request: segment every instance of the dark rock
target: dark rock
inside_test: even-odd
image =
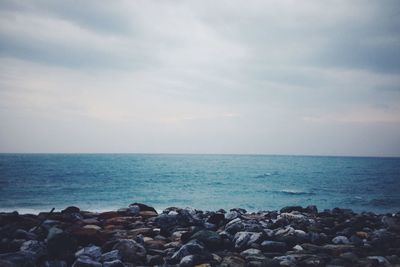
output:
[[[141,212],[144,211],[151,211],[157,214],[157,212],[153,207],[140,203],[134,203],[129,205],[129,208],[131,208],[135,206],[139,207],[139,209]]]
[[[108,262],[112,261],[119,260],[121,259],[121,255],[119,251],[120,250],[114,250],[110,251],[101,255],[100,260],[102,262]]]
[[[261,247],[263,251],[270,252],[283,252],[287,251],[287,247],[286,243],[277,241],[264,241],[261,243]]]
[[[179,265],[181,267],[187,267],[198,266],[198,265],[206,263],[212,260],[213,258],[211,254],[207,253],[203,254],[188,255],[182,258]]]
[[[202,254],[204,251],[204,247],[199,241],[195,240],[191,240],[186,244],[181,247],[178,251],[176,251],[168,261],[169,263],[174,264],[179,263],[183,257],[193,254]]]
[[[262,235],[262,233],[248,232],[237,232],[235,235],[233,242],[235,243],[235,248],[238,249],[243,249],[249,247],[254,243],[260,240]]]
[[[48,260],[42,263],[41,267],[66,267],[68,266],[66,262],[65,261],[55,260]]]
[[[47,252],[46,247],[44,243],[36,240],[31,240],[24,242],[20,248],[20,251],[33,253],[36,257],[39,257],[47,254]]]
[[[300,206],[287,206],[283,208],[280,211],[280,213],[290,213],[294,211],[303,212],[303,208]]]
[[[103,267],[126,267],[125,263],[124,265],[120,260],[116,260],[112,261],[108,261],[103,263]]]
[[[135,241],[131,239],[121,239],[114,245],[113,250],[118,250],[120,253],[121,257],[123,261],[131,262],[135,262],[137,260],[144,258],[146,254],[146,249],[141,245]]]
[[[233,220],[241,216],[240,215],[237,211],[231,211],[229,212],[224,215],[226,220],[229,221]]]
[[[76,260],[72,266],[73,267],[102,267],[102,264],[98,262],[91,259],[90,257],[86,256],[83,255]]]
[[[55,235],[50,239],[48,240],[47,245],[47,249],[49,256],[60,259],[66,260],[68,261],[69,259],[74,258],[74,252],[76,251],[77,245],[76,241],[66,233],[62,233],[60,234]]]
[[[37,239],[37,235],[34,233],[26,231],[22,229],[19,229],[15,231],[14,235],[14,239],[18,239],[33,240]]]
[[[220,267],[245,267],[246,265],[246,264],[245,260],[240,257],[231,255],[233,256],[228,256],[224,257],[222,263],[221,261]]]
[[[350,242],[346,236],[336,236],[336,237],[332,239],[332,243],[335,244],[349,244]]]
[[[95,261],[99,261],[101,256],[102,256],[101,249],[100,247],[96,246],[89,246],[85,247],[75,253],[75,257],[80,258],[78,257],[85,256],[90,257],[91,259]]]
[[[147,264],[151,266],[160,265],[164,264],[164,260],[162,255],[147,255],[146,260]]]
[[[191,239],[195,239],[203,243],[207,248],[212,249],[217,249],[220,247],[221,243],[221,238],[218,233],[208,230],[200,230],[192,235],[190,238]]]
[[[245,250],[240,253],[240,255],[246,259],[246,261],[257,261],[261,262],[265,260],[266,258],[259,249],[250,248],[250,249]]]
[[[36,257],[33,253],[20,251],[21,252],[8,253],[4,254],[0,254],[0,260],[6,262],[10,262],[5,264],[13,264],[19,267],[30,267],[35,266],[35,263]]]
[[[220,213],[213,213],[207,220],[208,223],[214,224],[218,226],[222,224],[224,222],[225,218],[224,214]]]
[[[61,214],[65,214],[78,213],[80,212],[80,209],[78,207],[72,206],[70,206],[61,211]]]
[[[239,213],[240,214],[246,214],[247,212],[248,211],[242,208],[234,208],[229,210],[231,211],[229,212],[233,212],[234,211]]]

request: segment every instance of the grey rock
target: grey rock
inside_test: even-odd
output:
[[[270,241],[266,240],[261,243],[261,247],[263,251],[270,252],[283,252],[287,251],[287,247],[286,243],[277,241]]]
[[[119,260],[114,260],[112,261],[107,261],[103,263],[103,267],[125,267],[125,265]]]
[[[350,242],[346,236],[336,236],[336,237],[332,239],[332,243],[337,244],[349,244]]]
[[[262,235],[262,233],[250,232],[237,232],[234,237],[233,241],[236,249],[243,249],[260,240]]]
[[[44,262],[42,267],[67,267],[67,263],[65,261],[55,260],[49,260]]]
[[[73,267],[102,267],[102,264],[98,262],[93,260],[88,256],[82,255],[76,260],[72,266]]]
[[[147,255],[146,260],[147,264],[151,266],[158,265],[162,265],[164,263],[164,259],[163,258],[161,255]]]
[[[192,235],[190,238],[190,239],[194,239],[198,240],[203,243],[206,247],[212,249],[217,248],[220,246],[221,242],[221,238],[218,233],[208,230],[200,230]]]
[[[46,247],[44,243],[36,240],[30,240],[25,242],[24,242],[20,248],[20,251],[30,252],[35,254],[38,257],[47,253]]]
[[[0,254],[0,260],[2,260],[14,264],[19,267],[30,267],[35,266],[35,263],[36,257],[33,253],[29,252],[21,251],[20,252],[16,252],[10,253]]]
[[[240,257],[231,255],[233,256],[227,256],[223,258],[223,260],[219,266],[222,267],[245,267],[246,265],[246,264],[245,260]]]
[[[204,251],[204,246],[196,240],[191,240],[180,248],[179,250],[175,252],[169,260],[172,263],[176,263],[180,262],[182,258],[188,255],[195,254],[202,254]]]
[[[146,254],[146,250],[142,245],[131,239],[121,239],[113,246],[113,250],[118,250],[120,253],[121,257],[123,261],[132,262],[134,262],[139,259],[144,258]]]
[[[120,250],[112,250],[112,251],[105,253],[101,255],[100,260],[102,262],[108,262],[112,261],[119,260],[121,259],[121,255],[119,251]]]
[[[75,257],[79,258],[79,257],[83,256],[87,256],[91,258],[92,260],[99,261],[102,254],[101,252],[101,248],[97,246],[88,246],[86,247],[85,247],[75,253]]]

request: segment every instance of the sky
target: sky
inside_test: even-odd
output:
[[[400,1],[295,0],[257,1],[238,0],[172,1],[108,1],[0,0],[0,152],[57,153],[208,153],[376,156],[400,156]]]

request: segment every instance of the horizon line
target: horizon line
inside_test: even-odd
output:
[[[233,156],[281,156],[304,157],[335,157],[370,158],[400,158],[400,155],[397,156],[393,155],[346,155],[320,154],[289,154],[267,153],[202,153],[180,152],[0,152],[0,155],[10,154],[41,155],[96,155],[104,155],[108,154],[123,155],[194,155],[203,155],[216,156],[220,155]]]

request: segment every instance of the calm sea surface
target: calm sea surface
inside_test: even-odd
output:
[[[169,206],[192,207],[203,209],[212,209],[241,207],[250,211],[279,209],[288,205],[317,205],[319,209],[338,207],[351,208],[356,211],[371,211],[379,213],[400,211],[400,158],[319,157],[307,156],[219,155],[97,154],[0,154],[0,211],[8,211],[12,210],[27,211],[49,210],[53,207],[60,209],[70,205],[76,205],[84,209],[97,210],[106,210],[124,207],[133,202],[141,202],[152,205],[160,210]]]

